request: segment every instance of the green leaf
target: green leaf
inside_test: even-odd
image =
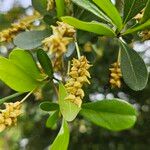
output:
[[[70,138],[69,131],[69,130],[67,122],[64,120],[63,120],[61,128],[56,138],[50,147],[50,149],[48,150],[67,150],[69,142],[69,136]]]
[[[65,120],[70,121],[74,120],[78,113],[79,113],[80,109],[77,105],[68,100],[65,100],[65,99],[68,94],[65,88],[61,82],[59,85],[59,102],[60,110]]]
[[[52,63],[49,57],[46,53],[46,52],[41,49],[40,49],[38,50],[37,51],[37,57],[42,67],[47,75],[52,79],[53,77],[53,68]]]
[[[122,21],[121,17],[119,13],[115,7],[111,2],[110,0],[93,0],[93,2],[99,6],[108,16],[118,28],[120,31],[122,28]]]
[[[58,18],[62,16],[64,16],[65,11],[65,7],[64,0],[55,0],[56,6],[57,16]]]
[[[38,80],[40,80],[44,78],[41,74],[40,70],[38,68],[36,63],[33,58],[33,57],[29,51],[27,51],[20,49],[17,48],[15,49],[10,53],[9,58],[9,59],[19,67],[30,76],[35,79]]]
[[[131,19],[137,14],[145,7],[148,0],[125,0],[124,3],[124,13],[123,17],[124,25],[126,23]]]
[[[14,44],[18,47],[24,49],[32,49],[36,48],[41,45],[42,45],[42,40],[43,40],[50,35],[50,31],[46,30],[42,30],[44,31],[31,31],[23,32],[17,35],[14,39]]]
[[[134,27],[129,29],[125,31],[122,35],[126,35],[129,34],[142,30],[150,28],[150,18],[149,20],[142,24],[139,24]]]
[[[122,46],[121,55],[121,73],[122,71],[123,78],[126,84],[132,89],[136,91],[144,89],[147,83],[148,79],[148,72],[145,64],[143,60],[136,51],[131,48],[128,47],[125,43],[121,42],[121,48]]]
[[[143,17],[141,21],[143,23],[150,19],[150,0],[148,0],[147,5],[146,3],[146,8],[145,8]]]
[[[109,130],[118,131],[130,128],[133,126],[136,120],[137,111],[128,103],[122,100],[117,99],[109,100],[105,99],[107,100],[98,101],[98,102],[87,103],[82,105],[82,110],[81,108],[80,114],[97,125],[109,129]]]
[[[0,57],[0,79],[6,84],[14,90],[20,92],[26,92],[31,91],[36,88],[42,84],[42,82],[39,82],[34,79],[30,76],[22,69],[14,63],[12,63],[14,62],[3,57]]]
[[[40,108],[44,111],[54,111],[59,109],[59,105],[56,103],[54,103],[46,101],[44,103],[43,101],[40,105]]]
[[[59,117],[59,111],[56,111],[52,113],[49,117],[46,122],[46,127],[48,128],[52,128],[53,129]]]
[[[32,5],[36,11],[37,10],[39,13],[43,14],[46,14],[47,12],[47,0],[32,0]]]
[[[101,11],[97,8],[97,6],[92,3],[88,0],[81,0],[83,1],[79,0],[72,0],[75,4],[83,8],[92,13],[98,17],[104,20],[105,21],[110,22],[110,19]]]
[[[106,25],[102,23],[94,22],[87,22],[81,21],[77,19],[72,17],[66,16],[67,17],[62,17],[62,20],[67,23],[73,26],[78,29],[86,31],[95,33],[101,35],[111,36],[115,36],[115,34],[113,30],[111,29]]]

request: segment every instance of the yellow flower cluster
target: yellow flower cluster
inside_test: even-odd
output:
[[[84,46],[84,51],[87,52],[91,52],[93,48],[92,47],[92,43],[89,41],[85,43]]]
[[[73,37],[76,31],[75,31],[74,27],[71,26],[65,23],[61,22],[57,22],[58,26],[51,26],[53,31],[53,35],[52,35],[49,37],[44,39],[42,42],[44,45],[44,49],[49,52],[49,53],[53,55],[54,67],[56,71],[60,70],[61,66],[62,55],[67,51],[67,47],[69,43],[73,40]]]
[[[47,0],[47,11],[54,9],[55,5],[55,1],[53,0]],[[70,0],[65,0],[65,3],[68,4],[70,3]]]
[[[11,25],[11,28],[3,30],[4,31],[0,32],[0,42],[11,42],[11,40],[15,37],[17,33],[26,29],[30,26],[23,22],[19,22],[21,23],[16,23]]]
[[[148,30],[145,30],[140,33],[140,37],[142,37],[142,40],[150,40],[150,30],[146,29]]]
[[[52,26],[53,32],[53,34],[60,35],[64,37],[73,37],[76,31],[73,26],[70,25],[66,23],[57,21],[58,26]]]
[[[144,9],[133,18],[136,19],[138,21],[140,21],[142,18],[144,13]]]
[[[59,57],[66,52],[67,48],[66,47],[69,43],[69,39],[65,37],[60,36],[53,34],[55,35],[50,36],[50,37],[45,39],[43,42],[46,49],[49,50],[50,55],[51,54],[55,54],[57,58],[58,57]]]
[[[34,21],[34,20],[40,16],[37,12],[36,14],[32,16],[28,16],[23,18],[19,21],[15,23],[12,23],[10,28],[3,30],[0,32],[0,42],[11,42],[12,40],[16,35],[17,34],[21,31],[23,31],[30,28],[31,27],[30,23]]]
[[[54,0],[48,0],[47,3],[47,11],[54,9],[54,4],[55,4]]]
[[[67,4],[71,3],[71,0],[65,0],[66,5]]]
[[[0,131],[1,133],[4,129],[5,131],[5,128],[13,125],[16,125],[17,119],[17,118],[21,113],[21,103],[18,101],[14,103],[5,103],[5,107],[7,107],[3,110],[0,110],[1,111],[0,116]]]
[[[119,62],[116,62],[112,64],[112,68],[108,69],[111,71],[110,77],[111,75],[110,79],[110,83],[112,87],[116,87],[120,88],[121,86],[121,79],[122,75]]]
[[[36,100],[40,100],[43,99],[43,95],[41,87],[40,89],[35,90],[33,94],[34,94]]]
[[[81,107],[83,96],[84,98],[84,92],[82,88],[84,83],[86,83],[90,84],[89,80],[87,79],[90,78],[90,73],[89,75],[88,69],[89,69],[91,65],[89,65],[89,63],[86,58],[86,57],[83,56],[79,59],[73,59],[72,64],[71,70],[69,74],[70,78],[67,82],[65,86],[67,91],[69,95],[66,98],[66,100],[69,100],[74,103],[80,107]]]

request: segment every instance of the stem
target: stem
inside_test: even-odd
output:
[[[122,37],[119,37],[120,41],[121,40],[124,44],[125,42]]]
[[[22,103],[32,94],[35,89],[34,89],[26,95],[20,102]]]
[[[60,80],[54,77],[52,78],[57,81],[58,83],[59,81]]]
[[[68,67],[67,74],[69,74],[70,70],[70,69],[71,64],[69,60],[68,62]]]
[[[80,53],[79,47],[77,41],[75,39],[75,43],[77,54],[79,60],[81,56]]]
[[[0,105],[4,103],[5,102],[10,100],[23,94],[25,93],[16,93],[14,94],[13,94],[4,98],[0,99]]]
[[[56,87],[54,82],[52,80],[50,81],[53,87],[53,89],[55,92],[58,98],[59,95],[57,87]]]
[[[61,72],[62,78],[62,82],[65,83],[65,67],[63,57],[62,59],[62,67]]]
[[[120,62],[121,54],[121,49],[119,49],[117,62]]]

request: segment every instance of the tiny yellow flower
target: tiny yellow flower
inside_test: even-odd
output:
[[[53,34],[56,35],[60,35],[66,37],[73,37],[76,32],[76,31],[73,26],[70,25],[66,23],[57,21],[58,26],[51,26],[52,30],[53,30]]]
[[[88,71],[88,70],[90,67],[90,65],[89,65],[87,60],[86,57],[82,56],[80,59],[76,59],[74,58],[72,62],[72,66],[69,74],[70,78],[67,82],[65,86],[68,93],[68,97],[67,95],[66,100],[69,100],[80,107],[81,107],[82,101],[82,100],[84,96],[85,95],[83,90],[82,88],[84,84],[85,83],[89,83],[90,85],[90,83],[88,79],[89,77],[90,79],[90,75]]]
[[[54,9],[55,2],[53,1],[55,0],[47,0],[47,11]]]
[[[112,87],[116,87],[120,88],[121,86],[121,78],[122,76],[119,62],[115,62],[117,63],[112,64],[112,68],[108,69],[111,71],[110,77],[110,81],[109,81]]]
[[[0,116],[0,132],[1,132],[7,128],[8,127],[13,126],[11,125],[16,125],[17,119],[17,118],[21,113],[21,103],[18,101],[14,103],[3,103],[5,104],[5,108],[4,110],[0,110],[1,111]]]
[[[31,26],[30,22],[31,24],[35,19],[40,17],[41,16],[37,13],[36,13],[32,16],[28,16],[21,19],[17,22],[16,23],[12,23],[10,27],[10,28],[3,30],[0,32],[0,42],[11,42],[14,37],[21,31],[23,31],[30,28]]]
[[[53,58],[52,57],[53,63],[53,64],[55,71],[60,71],[62,67],[62,57],[65,52],[66,54],[67,49],[67,45],[68,47],[69,43],[71,43],[73,39],[73,35],[74,35],[76,31],[75,31],[74,27],[71,26],[65,23],[61,22],[57,22],[58,26],[51,26],[52,28],[53,34],[49,37],[45,38],[42,42],[44,46],[44,49],[49,52],[48,53],[52,54]]]
[[[144,10],[144,9],[133,18],[136,19],[138,21],[139,21],[143,18]]]
[[[140,37],[143,38],[141,39],[145,41],[146,40],[150,40],[150,30],[147,29],[143,31],[140,33]]]
[[[85,52],[91,52],[93,48],[92,47],[92,43],[91,42],[87,42],[83,45],[85,46],[83,47]]]

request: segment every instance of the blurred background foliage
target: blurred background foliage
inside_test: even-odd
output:
[[[73,123],[70,123],[71,136],[69,147],[70,150],[142,150],[150,150],[150,79],[147,86],[144,90],[139,92],[135,92],[130,89],[124,84],[121,89],[111,89],[109,85],[109,68],[112,63],[116,61],[117,58],[118,48],[117,42],[113,39],[102,37],[100,38],[93,34],[81,31],[78,31],[77,36],[78,41],[83,53],[94,66],[90,71],[91,73],[91,85],[86,87],[86,92],[85,101],[94,101],[101,100],[105,98],[112,99],[110,98],[117,97],[123,99],[131,103],[139,112],[138,120],[135,126],[131,129],[119,132],[113,132],[96,126],[79,116]],[[31,96],[25,104],[23,108],[23,113],[18,122],[17,126],[7,130],[0,134],[0,150],[46,150],[52,142],[56,136],[59,130],[60,122],[58,122],[57,127],[53,129],[54,130],[45,127],[45,122],[49,115],[39,109],[39,104],[42,100],[37,100],[37,96]],[[10,24],[23,15],[32,15],[33,11],[30,0],[0,0],[0,30],[4,29],[10,26]],[[131,35],[125,38],[141,55],[146,63],[149,71],[150,69],[150,41],[145,41],[141,42],[141,39],[137,36],[131,36]],[[51,100],[55,100],[53,91],[50,85],[46,85],[42,90],[43,100]],[[96,20],[95,16],[91,15],[85,11],[83,13],[80,8],[76,8],[78,6],[74,6],[76,11],[76,16],[83,20],[89,20],[93,19]],[[7,44],[0,44],[0,55],[7,56],[10,51],[13,47],[12,43]],[[7,86],[0,82],[0,98],[7,96],[15,92],[10,90]],[[117,8],[121,11],[122,1],[116,1]],[[35,26],[40,25],[40,21],[36,20],[34,23]],[[21,97],[16,99],[21,99]],[[47,19],[51,22],[51,20]]]

